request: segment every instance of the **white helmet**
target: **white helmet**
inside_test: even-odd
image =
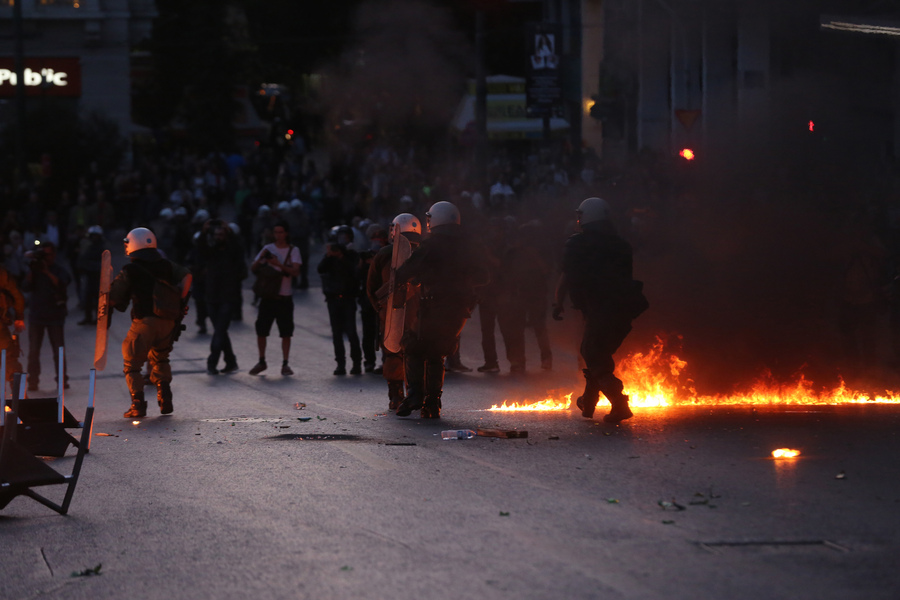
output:
[[[286,212],[291,209],[290,208],[290,204],[286,201],[281,201],[277,206],[277,210],[282,212]]]
[[[240,228],[238,224],[234,222],[229,222],[228,225],[229,229],[236,235],[240,235]]]
[[[87,233],[88,235],[95,234],[103,236],[103,231],[101,226],[97,225],[93,225],[88,228]]]
[[[460,224],[460,213],[455,205],[446,201],[441,201],[432,205],[426,214],[429,230],[434,227],[450,224]]]
[[[174,210],[174,216],[179,217],[184,217],[188,215],[187,210],[184,206],[180,206]]]
[[[174,214],[173,210],[171,208],[167,207],[161,210],[158,217],[168,220],[173,218]]]
[[[579,225],[583,225],[594,222],[609,219],[610,213],[610,207],[606,201],[598,197],[592,197],[584,200],[576,210]]]
[[[210,215],[208,211],[202,208],[197,210],[192,219],[192,223],[203,223],[209,219]]]
[[[300,199],[296,198],[290,202],[290,208],[293,209],[297,209],[302,208],[302,202]]]
[[[151,248],[157,248],[157,242],[156,237],[153,232],[148,229],[143,227],[133,229],[129,232],[124,240],[125,254],[130,255],[134,252],[142,249]]]
[[[421,223],[417,217],[409,213],[401,213],[392,220],[390,235],[390,239],[393,240],[396,234],[407,232],[421,235],[422,231]]]
[[[271,210],[269,206],[267,205],[260,205],[258,209],[257,214],[260,216],[267,213]]]

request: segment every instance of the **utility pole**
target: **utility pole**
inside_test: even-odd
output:
[[[487,168],[487,119],[486,102],[487,92],[485,58],[485,14],[483,9],[478,8],[475,15],[476,19],[475,26],[476,75],[475,114],[476,135],[475,150],[475,173],[478,187],[486,185]]]
[[[27,162],[25,155],[26,105],[25,96],[24,57],[22,0],[14,0],[13,10],[14,30],[14,54],[16,78],[16,136],[15,140],[16,166],[18,170],[17,184],[28,181]]]

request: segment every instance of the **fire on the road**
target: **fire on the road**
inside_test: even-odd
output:
[[[888,404],[900,404],[900,392],[887,392],[875,395],[850,389],[842,382],[837,388],[814,390],[814,383],[801,376],[792,383],[779,383],[769,376],[760,378],[745,391],[736,392],[729,395],[702,395],[697,393],[692,381],[684,375],[688,363],[665,349],[665,342],[658,337],[648,352],[631,354],[619,361],[615,374],[624,382],[624,393],[629,395],[631,407],[648,408],[679,406],[767,405],[830,405],[875,403]],[[491,411],[554,411],[569,410],[572,394],[566,394],[557,399],[549,398],[536,402],[504,402],[502,406],[493,405]]]

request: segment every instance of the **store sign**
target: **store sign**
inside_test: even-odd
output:
[[[81,96],[81,75],[79,59],[75,58],[27,58],[25,63],[23,80],[27,96],[56,96],[77,97]],[[5,57],[0,59],[0,97],[14,97],[18,82],[14,59]]]

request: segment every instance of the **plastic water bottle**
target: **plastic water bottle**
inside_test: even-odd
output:
[[[477,435],[475,431],[466,429],[467,430],[446,430],[441,432],[441,436],[443,440],[472,439]]]

